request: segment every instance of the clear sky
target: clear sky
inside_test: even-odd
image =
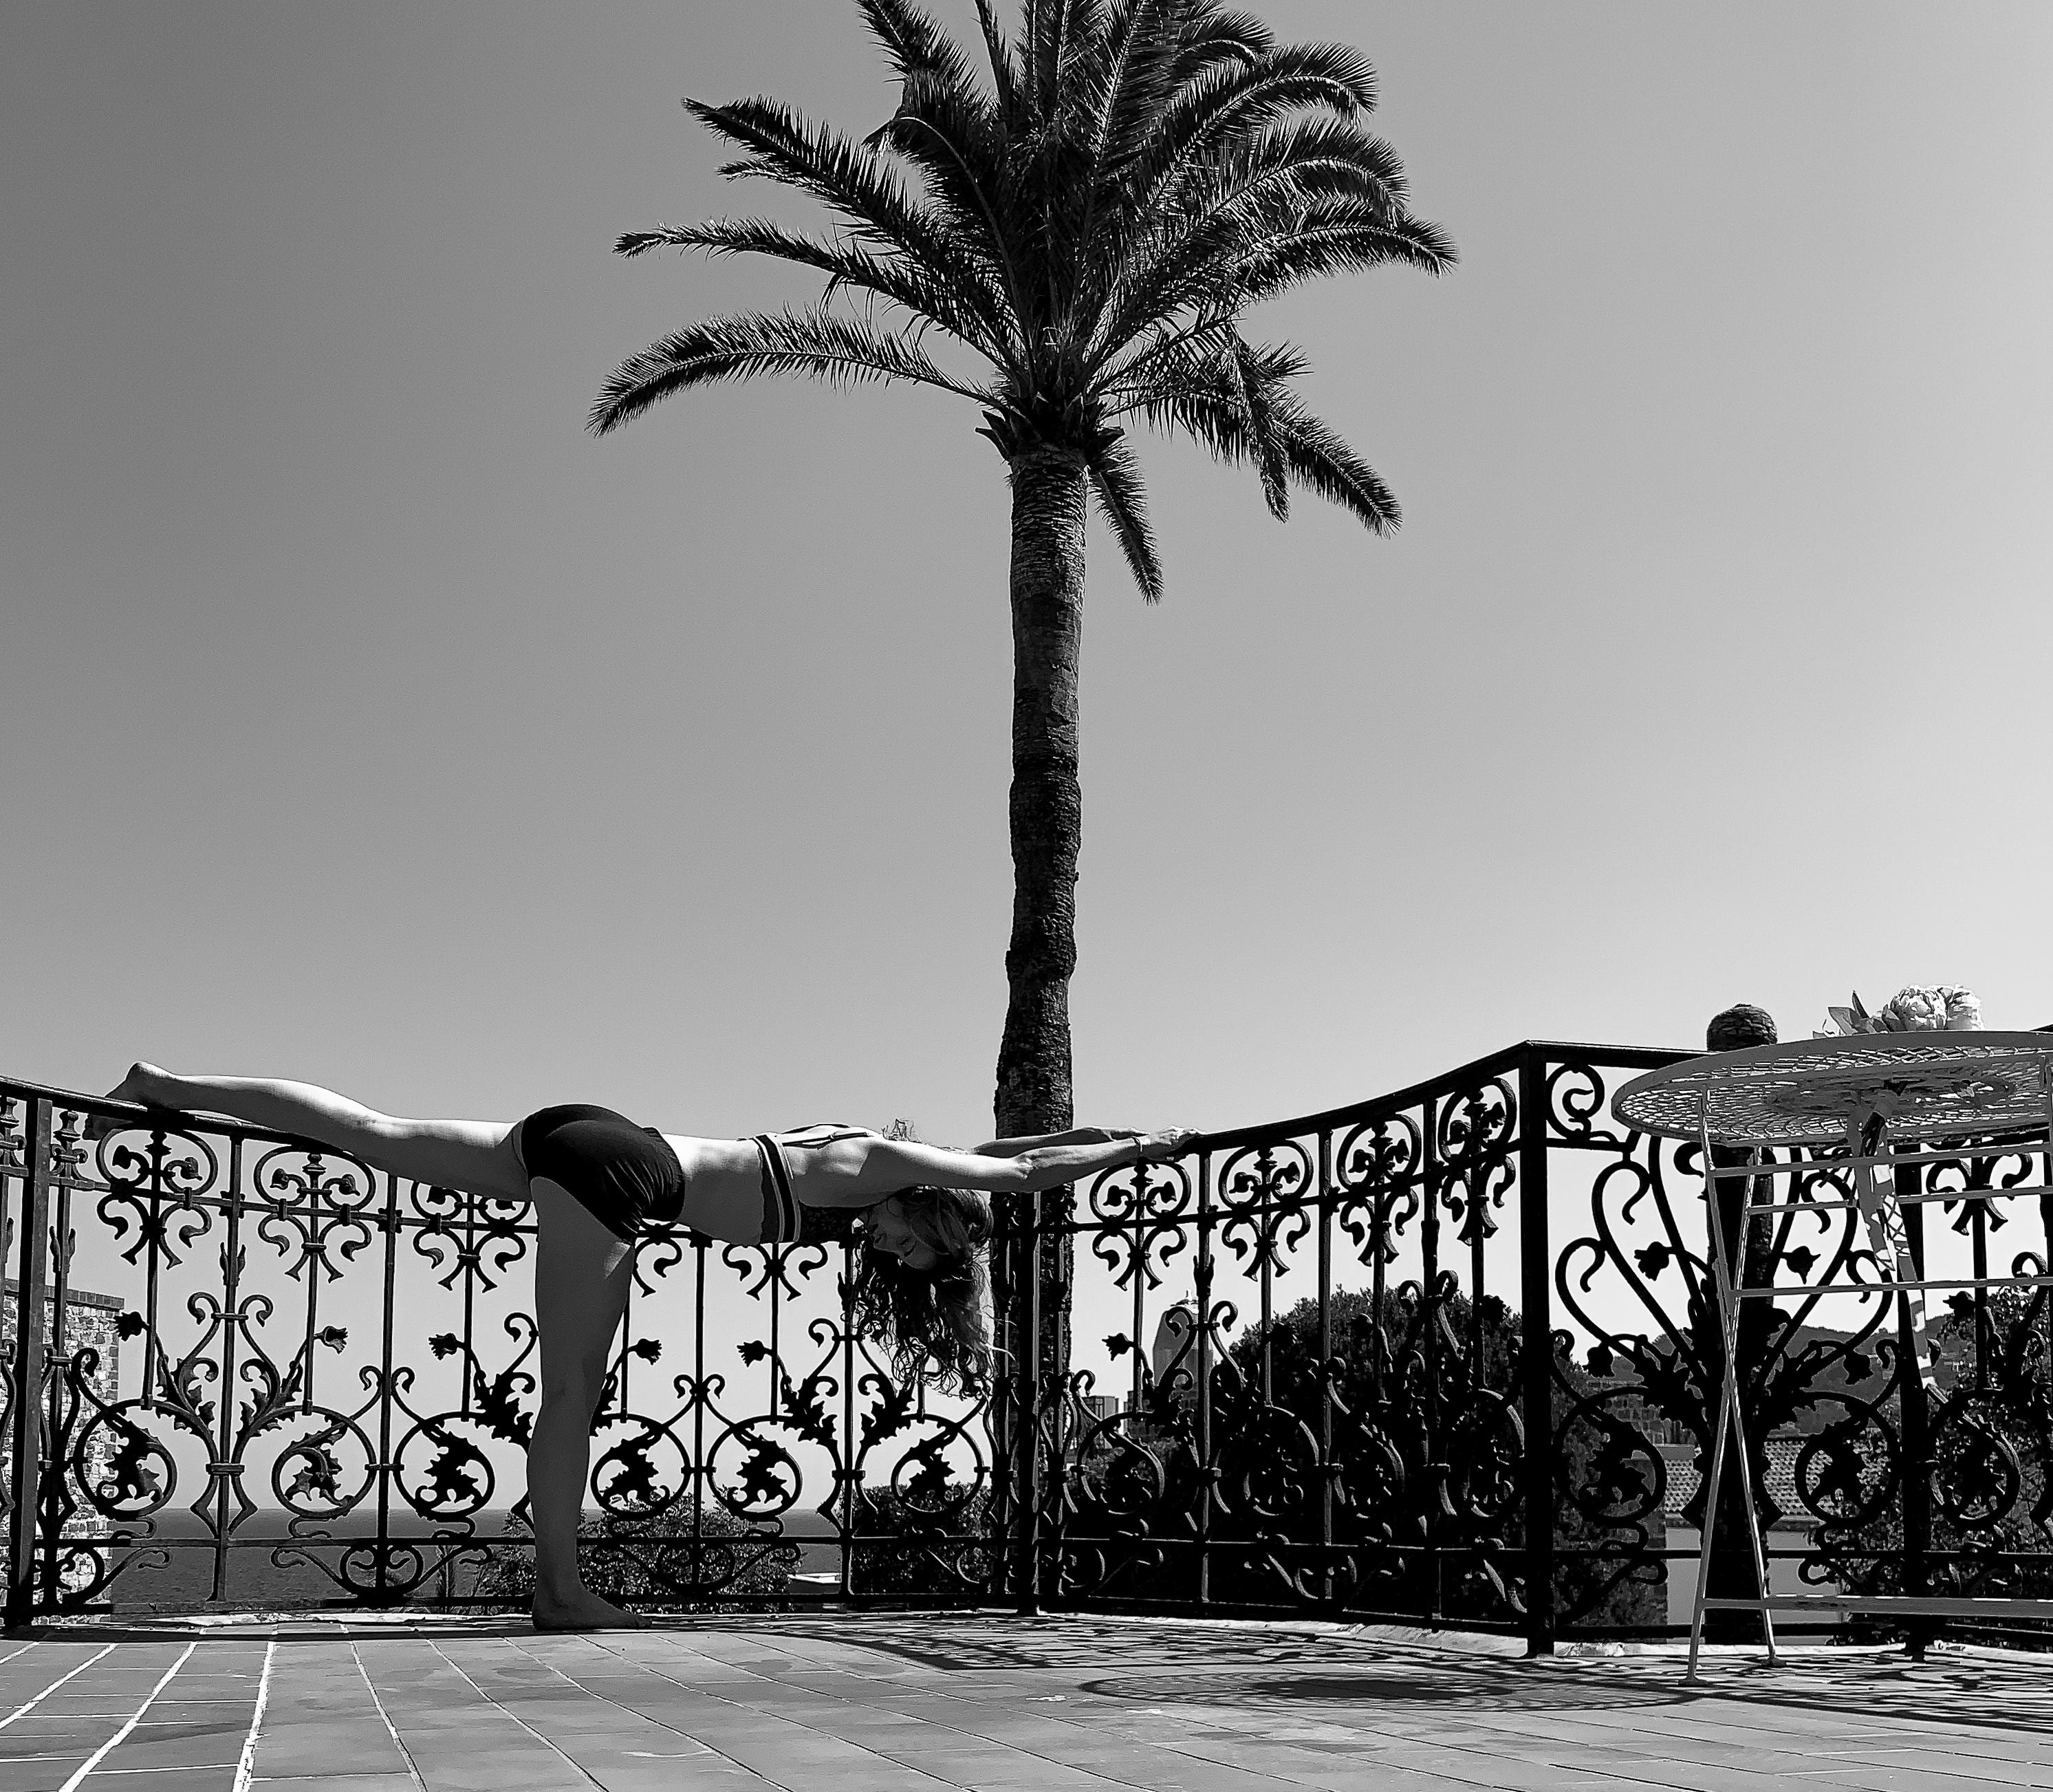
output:
[[[618,231],[775,203],[715,179],[718,147],[677,103],[771,92],[866,132],[894,102],[853,8],[836,0],[312,6],[13,0],[0,26],[0,820],[7,846],[0,1071],[97,1090],[140,1055],[180,1068],[308,1076],[395,1110],[511,1118],[548,1101],[599,1100],[673,1130],[724,1134],[836,1117],[968,1141],[987,1127],[1007,926],[1006,488],[971,409],[944,397],[767,384],[675,400],[603,442],[583,427],[598,384],[625,354],[709,311],[810,297],[799,273],[610,254]],[[1463,258],[1444,281],[1399,272],[1319,286],[1261,319],[1311,353],[1308,396],[1395,486],[1407,521],[1385,542],[1305,496],[1287,527],[1267,519],[1255,481],[1178,442],[1143,443],[1171,584],[1152,611],[1094,534],[1084,666],[1085,823],[1074,1003],[1079,1117],[1109,1125],[1246,1124],[1371,1095],[1527,1036],[1682,1045],[1728,1002],[1761,1001],[1796,1035],[1855,986],[1874,1001],[1906,980],[1969,983],[1996,1026],[2053,1021],[2046,911],[2053,548],[2053,9],[2019,4],[1512,5],[1261,0],[1281,33],[1356,43],[1383,74],[1383,126]]]

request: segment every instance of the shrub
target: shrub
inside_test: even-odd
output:
[[[858,1495],[854,1517],[857,1536],[883,1535],[889,1541],[858,1542],[854,1552],[853,1588],[858,1594],[905,1600],[946,1598],[968,1601],[982,1598],[988,1586],[991,1562],[984,1539],[987,1502],[982,1491],[970,1492],[947,1508],[929,1512],[909,1503],[889,1488],[864,1490]]]
[[[579,1548],[584,1582],[595,1592],[616,1602],[693,1609],[720,1609],[724,1601],[783,1595],[799,1556],[799,1544],[773,1529],[752,1525],[714,1503],[705,1505],[695,1531],[693,1504],[683,1499],[669,1506],[630,1519],[587,1514],[579,1524],[579,1538],[602,1546]],[[490,1553],[478,1569],[472,1592],[490,1604],[526,1607],[532,1600],[535,1582],[532,1550],[516,1545]],[[509,1538],[530,1536],[527,1526],[517,1519],[508,1521]]]

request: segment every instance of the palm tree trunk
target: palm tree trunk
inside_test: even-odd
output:
[[[1081,830],[1078,678],[1084,580],[1085,469],[1078,456],[1040,447],[1019,454],[1009,463],[1013,497],[1011,579],[1015,658],[1010,835],[1015,872],[1014,914],[1007,961],[1009,1002],[997,1066],[995,1118],[999,1138],[1066,1130],[1074,1119],[1067,988],[1074,966],[1074,892]]]
[[[1074,1120],[1067,992],[1074,964],[1074,890],[1081,823],[1078,759],[1078,676],[1084,575],[1085,469],[1076,455],[1037,447],[1009,459],[1013,501],[1011,589],[1015,654],[1010,833],[1015,870],[1015,914],[1007,961],[1010,999],[997,1065],[995,1121],[1000,1138],[1066,1130]],[[1005,1464],[1000,1503],[1011,1539],[1011,1589],[1021,1611],[1033,1612],[1061,1578],[1062,1478],[1073,1241],[1065,1226],[1073,1204],[1068,1190],[1052,1190],[1007,1202],[1004,1256],[994,1279],[1007,1372],[994,1405],[994,1440]]]

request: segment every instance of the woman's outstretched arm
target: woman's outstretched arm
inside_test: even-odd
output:
[[[1099,1144],[1121,1142],[1137,1142],[1148,1136],[1138,1130],[1089,1128],[1086,1126],[1058,1134],[994,1140],[972,1148],[976,1155],[1012,1158],[1038,1149],[1076,1144]]]
[[[1110,1169],[1173,1155],[1196,1135],[1180,1128],[1144,1136],[1114,1137],[1089,1128],[1085,1138],[1050,1134],[1040,1140],[996,1142],[1023,1147],[1003,1157],[873,1137],[834,1143],[811,1153],[825,1173],[803,1190],[801,1198],[815,1205],[865,1205],[916,1185],[939,1185],[996,1193],[1026,1193],[1059,1186]]]

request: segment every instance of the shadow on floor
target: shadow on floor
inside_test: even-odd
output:
[[[2044,1733],[2053,1727],[2053,1657],[1977,1649],[1939,1650],[1921,1664],[1892,1652],[1817,1649],[1790,1656],[1772,1668],[1757,1656],[1713,1654],[1706,1659],[1701,1684],[1684,1685],[1685,1658],[1680,1649],[1629,1655],[1530,1659],[1475,1654],[1341,1632],[1108,1621],[1085,1616],[1050,1618],[869,1614],[806,1621],[761,1619],[763,1630],[872,1650],[944,1672],[1061,1671],[1078,1674],[1080,1692],[1119,1703],[1274,1709],[1279,1703],[1435,1708],[1458,1711],[1652,1707],[1717,1700],[1830,1712],[1846,1718],[1973,1725]]]
[[[1685,1657],[1679,1650],[1528,1660],[1330,1629],[1121,1621],[1078,1614],[1026,1620],[1008,1613],[874,1613],[729,1614],[659,1620],[644,1636],[740,1635],[773,1650],[780,1637],[881,1656],[935,1672],[978,1676],[1017,1672],[1046,1675],[1107,1704],[1263,1711],[1317,1705],[1344,1708],[1356,1720],[1378,1705],[1411,1713],[1651,1708],[1709,1701],[1821,1711],[1857,1726],[1861,1721],[1923,1723],[2045,1734],[2053,1730],[2053,1656],[1963,1648],[1937,1649],[1923,1663],[1876,1649],[1807,1649],[1772,1667],[1756,1654],[1710,1654],[1700,1684],[1684,1685]],[[529,1640],[536,1635],[523,1617],[407,1612],[229,1616],[41,1627],[33,1633],[47,1641],[331,1642],[414,1637]],[[750,1667],[774,1679],[808,1672],[810,1658],[767,1656]]]

